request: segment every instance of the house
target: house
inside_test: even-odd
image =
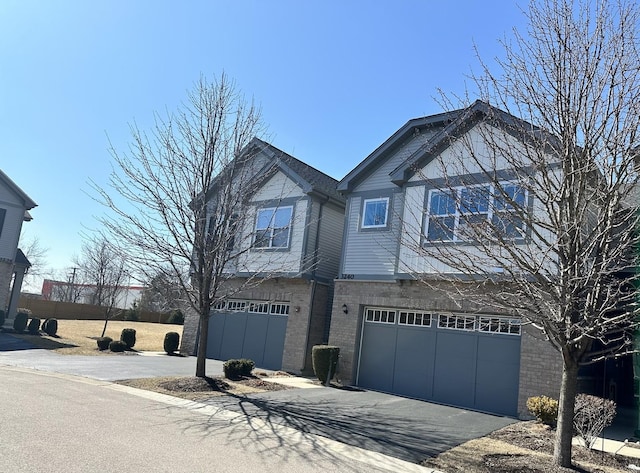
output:
[[[327,340],[334,280],[338,274],[344,219],[344,199],[336,190],[336,180],[261,140],[254,138],[244,150],[243,155],[250,156],[255,170],[249,180],[258,184],[251,191],[243,220],[232,246],[239,255],[227,269],[231,276],[221,291],[231,294],[217,303],[209,318],[209,336],[206,357],[215,359],[250,358],[259,367],[276,370],[281,369],[297,373],[311,370],[311,347]],[[195,354],[198,341],[198,317],[188,313],[185,322],[181,351]]]
[[[345,176],[337,186],[347,199],[340,274],[335,286],[329,343],[340,347],[339,377],[344,382],[376,390],[511,416],[526,415],[526,398],[543,394],[558,398],[562,364],[557,352],[534,330],[507,311],[473,305],[458,294],[454,282],[437,282],[437,275],[443,271],[442,263],[422,256],[404,241],[414,235],[415,245],[432,244],[431,240],[445,241],[449,248],[472,248],[457,234],[463,230],[455,218],[455,210],[447,202],[447,194],[438,190],[434,183],[456,179],[456,167],[446,165],[448,153],[453,153],[451,135],[467,137],[470,143],[482,143],[476,136],[481,116],[489,106],[478,101],[468,108],[410,120]],[[515,185],[508,188],[512,199],[528,198]],[[433,274],[434,282],[426,286],[418,280]],[[458,192],[474,195],[472,191],[460,184]],[[505,114],[496,114],[499,120],[516,119]],[[510,140],[520,140],[519,136],[506,136]],[[486,184],[488,198],[494,198]]]
[[[11,325],[17,309],[17,305],[24,275],[30,266],[28,259],[18,247],[19,240],[23,222],[32,220],[29,211],[38,205],[0,169],[0,309],[6,312],[6,325]]]

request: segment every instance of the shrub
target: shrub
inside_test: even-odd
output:
[[[126,328],[121,331],[120,341],[121,341],[126,344],[126,346],[130,349],[134,347],[136,342],[136,330],[131,328]]]
[[[51,336],[55,336],[57,333],[58,327],[58,323],[57,319],[53,318],[47,318],[44,322],[42,326],[42,329],[47,335]]]
[[[558,409],[558,401],[546,396],[537,396],[528,398],[527,403],[527,408],[532,415],[536,417],[537,420],[547,425],[554,427],[557,423]]]
[[[109,349],[113,352],[122,352],[126,351],[128,347],[126,343],[120,340],[114,340],[116,341],[111,341],[109,344]]]
[[[184,325],[184,314],[179,310],[174,310],[170,315],[167,321],[168,324],[171,324]]]
[[[5,311],[4,310],[0,310],[0,326],[1,328],[4,324],[6,317]]]
[[[131,308],[125,311],[124,313],[123,320],[128,321],[139,321],[140,319],[140,310],[136,301],[134,301]]]
[[[577,435],[583,442],[585,447],[591,449],[593,445],[604,429],[611,424],[616,414],[616,403],[611,400],[584,394],[580,394],[576,396],[575,403],[574,418],[573,422],[574,430]]]
[[[321,382],[325,384],[335,375],[340,351],[339,347],[326,345],[317,345],[312,347],[312,362],[314,373]]]
[[[107,350],[113,340],[111,337],[101,337],[96,340],[97,342],[98,349],[102,351]]]
[[[40,322],[41,322],[39,318],[31,318],[28,324],[28,332],[32,335],[38,335],[40,330]]]
[[[164,343],[163,347],[165,352],[170,355],[174,353],[178,349],[179,345],[180,335],[176,332],[169,332],[165,334]]]
[[[225,377],[229,379],[237,379],[243,376],[250,376],[252,371],[255,367],[254,361],[249,359],[230,359],[223,364],[223,368]]]
[[[13,327],[16,332],[20,333],[24,332],[27,326],[28,318],[28,314],[24,312],[18,312],[15,318],[13,323]]]

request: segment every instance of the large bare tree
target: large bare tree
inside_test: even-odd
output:
[[[414,224],[423,230],[421,241],[410,241],[411,232],[403,232],[406,269],[428,282],[427,274],[452,282],[466,298],[481,307],[495,307],[522,317],[542,332],[561,357],[563,366],[554,461],[561,466],[570,467],[572,428],[579,365],[633,351],[632,333],[638,314],[636,291],[638,193],[637,155],[640,124],[639,6],[632,2],[552,0],[531,1],[527,12],[528,30],[503,43],[506,53],[497,73],[483,63],[483,72],[474,77],[482,101],[496,107],[478,104],[454,115],[455,121],[445,132],[450,151],[437,162],[442,180],[423,174],[430,187],[426,216],[405,217],[405,229]]]
[[[201,77],[180,109],[163,117],[158,116],[150,135],[131,126],[133,141],[128,152],[111,149],[115,166],[107,189],[94,186],[101,199],[110,211],[101,221],[105,232],[126,251],[128,260],[142,279],[159,277],[178,282],[190,308],[198,315],[199,325],[196,376],[206,376],[206,358],[210,312],[214,306],[233,294],[258,282],[257,274],[264,279],[274,270],[272,263],[282,256],[274,252],[262,254],[263,272],[253,268],[255,276],[236,277],[248,252],[255,246],[257,240],[253,231],[255,213],[251,211],[250,199],[274,167],[256,157],[260,151],[260,144],[251,147],[252,139],[264,132],[259,108],[244,99],[233,82],[224,74],[212,83]]]
[[[84,297],[87,297],[90,304],[100,306],[104,312],[104,324],[101,337],[104,337],[107,328],[108,322],[115,314],[119,297],[127,288],[125,287],[129,274],[126,267],[124,258],[108,240],[102,237],[96,237],[83,242],[80,255],[74,260],[77,272],[69,288],[72,294],[82,293]]]

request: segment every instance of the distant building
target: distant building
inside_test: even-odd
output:
[[[42,300],[72,302],[84,304],[94,304],[94,297],[97,285],[81,284],[45,279],[42,286]],[[139,301],[145,288],[142,286],[123,286],[116,298],[115,308],[126,309],[131,308],[134,301]]]

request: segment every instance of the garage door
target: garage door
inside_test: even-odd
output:
[[[520,320],[484,315],[454,314],[435,314],[401,309],[369,307],[365,310],[357,379],[359,386],[391,393],[489,412],[507,415],[517,415],[518,386],[520,362]]]
[[[209,321],[209,339],[207,347],[207,358],[222,360],[237,358],[246,358],[251,359],[255,362],[257,367],[274,370],[281,370],[289,307],[287,303],[272,303],[261,301],[244,301],[230,300],[212,312]]]

